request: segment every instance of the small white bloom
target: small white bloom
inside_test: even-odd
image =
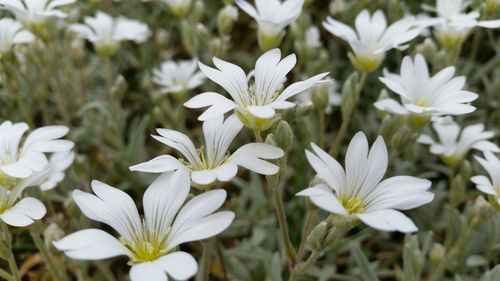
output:
[[[20,23],[10,18],[2,18],[0,21],[0,53],[4,54],[10,51],[13,45],[18,44],[34,42],[35,38],[33,34],[22,27],[21,23]]]
[[[256,62],[254,74],[254,83],[252,87],[248,87],[247,75],[240,67],[214,57],[213,61],[218,69],[211,68],[199,62],[200,70],[210,79],[225,89],[233,99],[231,100],[217,93],[211,92],[202,93],[188,100],[184,105],[189,108],[197,108],[210,107],[197,119],[203,121],[225,114],[233,109],[245,125],[254,130],[260,131],[269,128],[276,114],[276,110],[291,108],[296,104],[286,100],[307,90],[325,77],[328,73],[319,74],[304,81],[293,83],[279,93],[279,87],[286,76],[296,64],[296,56],[292,54],[281,60],[281,53],[279,49],[273,49],[263,54]]]
[[[355,30],[349,26],[330,17],[327,18],[323,25],[332,34],[346,41],[352,49],[354,55],[350,54],[350,58],[353,64],[359,71],[366,72],[371,72],[378,68],[387,51],[394,48],[405,48],[404,44],[412,40],[420,34],[421,28],[417,26],[414,17],[406,17],[387,26],[387,20],[382,10],[378,10],[371,16],[368,10],[364,10],[355,18]]]
[[[72,165],[75,158],[75,153],[71,151],[63,151],[61,152],[57,152],[52,155],[46,168],[45,168],[47,175],[40,184],[40,188],[45,191],[52,189],[66,177],[64,171],[68,169]]]
[[[153,82],[162,87],[162,93],[179,93],[196,88],[202,84],[205,79],[205,75],[197,70],[198,68],[198,60],[194,59],[195,60],[188,60],[176,62],[174,61],[167,61],[163,62],[159,69],[153,69]]]
[[[59,18],[64,18],[68,15],[66,13],[58,9],[61,6],[67,5],[76,2],[76,0],[0,0],[0,4],[6,9],[10,11],[15,15],[17,19],[24,23],[35,24],[43,22],[50,18],[54,17]]]
[[[476,184],[477,189],[487,194],[492,195],[497,199],[500,205],[500,161],[493,153],[489,152],[484,153],[485,158],[482,158],[475,156],[475,158],[488,173],[491,179],[481,175],[472,177],[471,181]]]
[[[314,144],[311,144],[314,153],[306,150],[306,157],[318,176],[318,177],[325,182],[301,191],[296,195],[309,197],[316,206],[327,211],[343,216],[352,216],[358,218],[366,224],[378,230],[387,231],[413,232],[418,230],[413,221],[398,210],[409,210],[428,203],[434,198],[433,193],[426,191],[431,187],[431,182],[427,180],[409,176],[396,176],[381,181],[386,171],[388,162],[388,155],[386,146],[382,137],[378,137],[371,149],[364,134],[359,132],[354,137],[348,147],[345,159],[345,169],[332,157]]]
[[[35,220],[41,219],[45,214],[46,210],[42,203],[36,199],[30,197],[24,198],[18,201],[25,189],[31,186],[42,185],[51,175],[52,171],[48,168],[49,162],[46,155],[48,153],[54,153],[52,157],[60,153],[66,153],[72,149],[74,144],[71,141],[60,139],[67,134],[69,129],[64,126],[53,126],[43,127],[35,130],[28,135],[21,146],[21,141],[23,136],[28,129],[27,123],[18,123],[14,124],[9,121],[5,121],[0,126],[0,219],[6,223],[13,226],[26,226],[31,224]]]
[[[436,6],[434,7],[427,5],[423,5],[424,9],[436,13],[438,17],[430,17],[426,20],[421,21],[425,24],[429,21],[430,25],[434,25],[435,31],[435,35],[442,45],[450,48],[462,43],[470,31],[473,27],[494,28],[500,27],[500,20],[492,20],[482,21],[478,20],[481,14],[477,11],[466,12],[465,10],[471,5],[470,1],[466,0],[436,0]]]
[[[244,145],[231,154],[228,151],[229,147],[236,136],[242,128],[242,124],[234,114],[223,121],[223,115],[204,122],[203,127],[205,142],[205,147],[196,149],[189,137],[179,132],[166,129],[157,129],[159,136],[152,136],[157,140],[175,149],[183,155],[184,159],[179,160],[169,155],[160,156],[147,162],[130,167],[130,170],[157,173],[163,173],[185,167],[191,172],[191,178],[193,182],[201,186],[208,186],[216,181],[227,182],[236,176],[238,169],[238,165],[260,174],[269,175],[275,174],[279,171],[279,167],[261,159],[277,159],[283,156],[283,151],[271,145],[262,143],[252,143]]]
[[[54,246],[65,253],[68,257],[79,260],[100,260],[123,255],[129,256],[131,268],[129,275],[132,281],[168,280],[166,274],[176,280],[188,280],[197,273],[197,262],[190,254],[176,249],[179,245],[188,242],[203,240],[221,233],[230,225],[234,218],[234,213],[230,211],[214,212],[224,204],[226,192],[221,189],[210,191],[197,196],[184,204],[188,196],[190,188],[189,176],[183,169],[176,172],[164,174],[157,178],[146,191],[143,197],[144,218],[142,220],[132,198],[122,191],[98,181],[92,181],[92,188],[96,196],[76,189],[73,193],[73,199],[84,214],[91,219],[109,225],[119,234],[120,238],[116,238],[104,231],[93,228],[79,231],[69,235],[58,241],[53,242]]]
[[[94,17],[86,17],[84,21],[86,24],[73,24],[69,28],[81,37],[90,41],[95,45],[96,49],[105,51],[109,53],[114,53],[119,46],[119,42],[128,40],[138,43],[142,43],[148,39],[151,33],[147,25],[137,20],[132,20],[122,16],[114,18],[104,12],[98,11]]]
[[[489,131],[485,131],[484,124],[477,124],[465,127],[460,134],[460,126],[452,121],[447,123],[437,122],[433,122],[433,127],[438,136],[439,140],[437,143],[430,135],[421,134],[417,142],[429,145],[431,153],[441,156],[444,162],[448,164],[454,164],[463,159],[469,150],[474,149],[485,152],[500,152],[500,148],[495,144],[487,140],[493,138],[495,132]]]
[[[242,0],[237,0],[236,3],[240,8],[257,21],[259,29],[259,33],[265,34],[265,36],[272,37],[278,36],[284,28],[295,21],[301,15],[304,0],[287,0],[283,1],[277,0],[255,0],[255,7],[246,1]]]
[[[469,104],[479,96],[472,92],[463,89],[466,82],[466,78],[462,76],[454,77],[455,67],[448,67],[443,69],[433,76],[430,76],[428,67],[424,57],[418,53],[413,61],[408,55],[403,59],[400,75],[389,73],[384,70],[384,77],[379,77],[380,81],[386,85],[386,87],[400,96],[402,104],[391,98],[381,100],[375,103],[375,107],[381,110],[401,115],[413,114],[434,116],[451,115],[460,115],[469,113],[474,111],[475,107]]]

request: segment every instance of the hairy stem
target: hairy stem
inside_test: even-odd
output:
[[[18,281],[22,281],[21,280],[19,272],[15,258],[12,249],[12,237],[9,231],[8,226],[4,223],[0,223],[1,225],[1,229],[3,240],[4,241],[0,241],[1,243],[1,249],[0,249],[4,255],[4,257],[8,263],[9,264],[10,274],[10,280]]]
[[[65,269],[58,270],[54,264],[51,256],[48,250],[40,236],[40,234],[32,229],[30,229],[30,233],[36,246],[39,250],[45,261],[45,264],[48,270],[55,280],[60,281],[66,281],[67,279],[66,275],[63,270]]]

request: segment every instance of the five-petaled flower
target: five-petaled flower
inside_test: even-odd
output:
[[[197,70],[198,68],[198,60],[194,59],[195,60],[173,61],[164,61],[159,68],[153,70],[153,82],[160,86],[162,93],[171,93],[176,94],[186,92],[184,91],[193,89],[204,83],[205,75]]]
[[[203,131],[205,139],[205,147],[196,149],[189,137],[179,132],[166,129],[157,129],[159,136],[152,136],[157,140],[175,149],[183,155],[184,159],[179,160],[169,155],[163,155],[146,162],[130,167],[131,171],[139,171],[155,173],[162,173],[174,170],[186,168],[191,172],[191,178],[194,183],[202,187],[208,186],[217,181],[225,182],[230,180],[236,176],[239,165],[260,174],[269,175],[275,174],[279,171],[279,167],[261,159],[277,159],[283,156],[283,151],[271,145],[262,143],[252,143],[246,144],[237,149],[234,153],[229,154],[228,151],[230,145],[243,126],[236,116],[233,114],[223,121],[223,115],[203,122]]]
[[[261,49],[268,50],[279,45],[284,35],[284,28],[294,22],[300,16],[304,2],[304,0],[286,0],[282,2],[279,0],[255,0],[255,7],[246,1],[242,0],[237,0],[236,3],[240,8],[257,21],[258,27],[258,38]]]
[[[428,135],[422,134],[417,141],[424,144],[430,145],[430,150],[432,154],[440,155],[442,160],[447,164],[451,166],[461,163],[469,150],[473,149],[485,152],[500,152],[500,148],[495,144],[488,140],[494,137],[494,132],[485,130],[484,124],[476,124],[465,127],[462,131],[459,125],[453,121],[447,121],[441,122],[437,121],[432,123],[434,129],[440,141],[436,141]]]
[[[296,195],[309,197],[314,204],[322,209],[341,216],[353,217],[376,229],[386,231],[415,232],[417,228],[414,223],[399,210],[408,210],[429,203],[434,197],[433,193],[427,191],[431,185],[430,181],[416,177],[406,176],[396,176],[381,181],[386,171],[388,163],[388,155],[386,146],[382,137],[378,137],[371,149],[364,134],[359,132],[354,137],[348,147],[345,159],[345,169],[332,157],[314,144],[312,144],[313,152],[306,150],[306,157],[320,179],[325,182],[307,188]]]
[[[428,121],[431,116],[454,115],[463,115],[474,111],[475,107],[469,104],[479,96],[472,92],[463,89],[467,80],[464,76],[454,77],[455,67],[446,67],[433,76],[430,76],[428,67],[424,57],[418,53],[413,61],[409,56],[404,57],[401,67],[401,75],[389,73],[384,70],[384,77],[380,77],[380,81],[387,87],[401,97],[401,103],[391,98],[384,99],[376,102],[375,107],[381,110],[400,115],[409,115],[418,116]]]
[[[263,54],[257,61],[255,66],[253,86],[248,87],[248,79],[244,71],[238,66],[224,61],[214,57],[213,61],[218,69],[212,68],[200,63],[199,64],[201,70],[207,77],[221,86],[228,92],[232,100],[213,92],[205,92],[190,99],[184,105],[189,108],[201,108],[211,106],[197,119],[204,121],[224,114],[230,111],[234,110],[244,125],[255,131],[262,131],[268,129],[276,119],[276,110],[291,108],[296,104],[286,100],[305,91],[317,83],[329,73],[322,73],[303,81],[294,83],[280,92],[280,87],[286,76],[296,64],[296,56],[292,54],[281,60],[281,53],[279,49],[273,49]]]
[[[81,210],[88,218],[109,225],[120,235],[117,239],[103,230],[92,228],[79,231],[53,242],[54,246],[71,258],[79,260],[100,260],[122,255],[128,256],[132,267],[130,271],[130,280],[135,281],[152,281],[167,280],[166,274],[177,280],[186,280],[194,276],[197,271],[197,262],[190,254],[178,250],[178,246],[184,243],[206,239],[222,232],[230,225],[234,218],[234,213],[230,211],[214,212],[224,204],[226,192],[221,189],[209,191],[195,197],[184,204],[188,196],[190,188],[189,175],[181,169],[175,172],[162,174],[150,186],[146,191],[143,197],[144,218],[142,220],[133,199],[129,195],[122,191],[98,181],[92,181],[92,188],[96,196],[76,189],[73,193],[73,198]]]
[[[349,57],[354,66],[358,71],[365,72],[371,72],[377,69],[381,63],[386,52],[391,49],[396,48],[401,49],[406,47],[404,44],[412,40],[420,34],[421,29],[416,23],[414,17],[406,17],[387,26],[387,21],[383,12],[379,9],[371,16],[368,10],[364,10],[355,18],[355,30],[347,25],[329,17],[326,20],[323,24],[326,29],[334,35],[346,41],[351,47],[353,54],[349,53]]]
[[[71,24],[70,29],[81,37],[86,39],[93,43],[97,51],[102,54],[110,56],[114,54],[117,50],[121,41],[129,40],[137,43],[141,43],[147,40],[150,35],[149,27],[145,24],[139,21],[126,18],[122,16],[114,18],[104,12],[98,11],[94,17],[87,17],[84,19],[85,24]]]
[[[40,24],[53,17],[60,18],[64,18],[68,15],[59,9],[57,8],[76,2],[76,0],[0,0],[0,4],[15,15],[17,19],[25,24],[30,25],[36,25]]]

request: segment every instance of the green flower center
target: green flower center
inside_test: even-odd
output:
[[[135,264],[153,261],[158,259],[168,253],[168,249],[166,241],[170,228],[166,234],[159,237],[153,237],[154,235],[144,235],[140,234],[136,235],[136,240],[132,243],[126,240],[122,237],[119,238],[119,240],[132,254],[132,258],[131,262]]]

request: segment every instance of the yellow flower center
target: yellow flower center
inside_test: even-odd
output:
[[[143,233],[136,234],[136,241],[131,243],[122,237],[119,238],[119,240],[132,254],[132,258],[131,262],[135,264],[153,261],[158,259],[168,253],[168,249],[166,241],[170,228],[167,232],[167,234],[156,237],[156,235],[143,235]]]
[[[340,202],[350,215],[351,214],[364,213],[365,211],[364,203],[362,199],[361,198],[356,196],[352,197],[341,196],[340,199],[339,197]]]
[[[429,103],[427,101],[419,99],[419,101],[418,99],[415,103],[415,105],[423,107],[428,107],[429,105]]]

